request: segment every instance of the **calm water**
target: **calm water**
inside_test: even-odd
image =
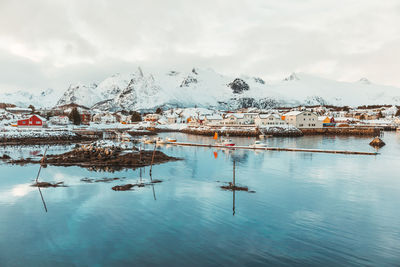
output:
[[[0,266],[107,266],[142,265],[179,266],[241,266],[272,265],[391,266],[400,264],[400,134],[386,133],[383,140],[387,143],[378,156],[340,155],[266,151],[226,150],[190,147],[165,147],[161,149],[170,155],[184,158],[185,160],[154,166],[153,177],[165,181],[152,187],[141,188],[126,192],[115,192],[110,189],[113,185],[138,181],[140,170],[111,173],[92,172],[76,167],[49,167],[42,170],[41,179],[45,181],[64,181],[69,187],[41,189],[49,211],[45,212],[38,189],[29,186],[37,174],[38,165],[18,166],[0,164]],[[299,138],[274,138],[266,141],[272,146],[340,149],[374,151],[367,145],[371,138],[333,137],[303,137]],[[219,186],[232,179],[232,160],[237,162],[237,182],[247,186],[256,193],[222,191]],[[33,156],[43,151],[43,147],[0,148],[0,154],[12,151],[12,157]],[[79,180],[85,177],[127,177],[123,182],[87,184]],[[174,134],[162,134],[176,136],[180,141],[211,142],[211,138]],[[254,139],[238,138],[234,141],[239,144],[251,144]],[[61,153],[70,147],[55,147],[48,153]],[[142,171],[143,178],[149,180],[148,168]]]

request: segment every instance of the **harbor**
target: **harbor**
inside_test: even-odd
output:
[[[237,149],[245,149],[256,150],[273,151],[277,151],[300,152],[319,153],[342,154],[365,155],[377,155],[380,153],[376,152],[366,152],[358,151],[336,150],[328,150],[316,149],[294,148],[272,147],[262,147],[240,146],[232,146],[228,147],[223,145],[207,144],[187,143],[177,142],[169,143],[169,144],[179,146],[188,146],[207,147],[214,148]]]

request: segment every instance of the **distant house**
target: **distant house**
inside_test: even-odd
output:
[[[276,127],[286,125],[288,124],[283,120],[282,120],[281,116],[280,116],[276,114],[260,114],[253,120],[255,121],[255,125],[260,127],[261,126],[265,126]]]
[[[14,114],[31,114],[33,109],[29,108],[13,107],[6,107],[6,111],[7,111]]]
[[[170,114],[172,115],[169,115],[165,118],[167,118],[167,123],[169,124],[173,124],[177,123],[178,116],[174,114]]]
[[[227,125],[254,125],[254,121],[255,119],[258,115],[258,113],[228,113],[222,122],[222,124]]]
[[[102,123],[106,124],[111,123],[116,123],[118,120],[117,116],[113,114],[108,112],[103,112],[105,113],[99,113],[93,116],[93,122],[98,123]]]
[[[217,125],[221,124],[221,123],[223,119],[221,115],[215,114],[213,115],[206,115],[204,119],[204,123],[208,125]]]
[[[70,121],[68,117],[69,116],[60,115],[62,116],[56,116],[50,117],[49,122],[53,123],[51,124],[60,125],[66,125],[70,123]]]
[[[18,119],[17,126],[20,127],[42,127],[46,126],[46,119],[38,115],[33,115],[28,118],[19,120]]]
[[[323,116],[319,116],[321,117],[318,117],[318,120],[322,122],[322,126],[325,127],[335,127],[336,125],[336,123],[334,117]]]
[[[395,117],[393,120],[394,124],[400,126],[400,117]]]
[[[152,113],[150,114],[146,114],[144,117],[144,121],[148,121],[153,122],[158,121],[161,117],[161,115],[156,113]]]
[[[283,118],[287,123],[296,127],[297,128],[322,128],[322,121],[318,120],[318,116],[314,113],[309,111],[291,111],[291,112],[284,114]]]
[[[80,114],[81,118],[81,123],[85,124],[89,124],[92,118],[92,114],[90,112],[86,111],[82,111]]]

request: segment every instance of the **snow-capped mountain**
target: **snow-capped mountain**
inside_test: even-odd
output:
[[[72,103],[74,103],[89,107],[93,106],[93,105],[102,100],[100,96],[96,93],[97,84],[94,83],[89,85],[85,85],[80,83],[72,85],[69,86],[69,87],[58,101],[56,104],[57,106]]]
[[[74,103],[102,110],[144,110],[153,109],[160,106],[187,107],[213,107],[223,109],[231,109],[245,107],[269,108],[279,106],[316,105],[346,105],[353,106],[373,104],[400,104],[400,92],[399,88],[374,84],[365,77],[356,82],[343,82],[326,79],[303,73],[292,73],[287,77],[278,81],[267,81],[259,77],[243,76],[228,76],[220,74],[211,69],[201,69],[195,68],[185,71],[149,72],[138,68],[135,72],[127,74],[116,74],[109,77],[99,83],[85,84],[78,83],[70,86],[60,98],[54,99],[54,93],[50,92],[44,92],[37,96],[22,92],[5,95],[0,102],[6,102],[24,106],[34,103],[38,96],[45,94],[41,98],[53,99],[50,106]]]
[[[32,104],[35,107],[47,107],[54,106],[55,102],[55,99],[59,98],[59,95],[52,89],[47,89],[37,94],[33,94],[29,92],[23,91],[19,91],[11,93],[6,93],[0,94],[0,103],[7,103],[14,104],[21,107],[27,107]]]

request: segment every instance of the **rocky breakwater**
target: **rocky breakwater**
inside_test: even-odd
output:
[[[125,150],[118,146],[100,146],[95,143],[88,145],[83,145],[68,152],[57,155],[47,155],[44,161],[46,164],[56,166],[77,166],[86,168],[90,170],[99,171],[106,171],[110,172],[117,171],[124,169],[133,169],[146,166],[153,164],[158,164],[170,161],[179,160],[178,158],[168,156],[162,152],[157,150],[153,151],[139,151],[135,149]],[[28,158],[15,160],[9,159],[2,159],[5,161],[12,164],[41,164],[42,160],[36,160]]]

